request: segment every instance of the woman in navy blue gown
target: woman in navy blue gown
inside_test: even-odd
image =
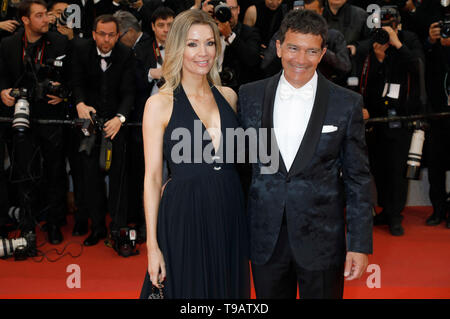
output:
[[[227,153],[237,151],[228,147],[231,141],[227,140],[226,130],[232,130],[238,127],[236,112],[237,95],[232,89],[220,86],[217,61],[221,50],[219,32],[213,19],[207,14],[199,10],[188,10],[177,16],[168,35],[163,72],[165,83],[158,93],[147,101],[143,121],[143,130],[145,161],[144,202],[147,230],[148,269],[141,292],[141,298],[148,298],[154,285],[162,287],[165,298],[248,298],[250,292],[247,230],[242,187],[235,167]],[[161,192],[163,159],[168,161],[171,177]]]

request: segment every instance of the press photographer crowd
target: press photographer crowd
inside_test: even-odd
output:
[[[371,170],[376,190],[376,205],[383,210],[374,216],[374,225],[387,225],[392,236],[403,236],[402,213],[406,204],[409,179],[420,179],[420,167],[427,167],[433,213],[423,223],[433,227],[443,222],[450,228],[449,202],[446,187],[446,172],[450,167],[450,119],[445,115],[427,118],[427,114],[450,112],[450,0],[309,0],[299,1],[277,0],[67,0],[57,0],[47,3],[42,0],[0,0],[0,257],[15,256],[17,260],[36,255],[36,232],[46,232],[47,241],[55,246],[65,241],[60,227],[67,225],[67,215],[74,214],[73,236],[85,236],[84,247],[104,242],[125,257],[136,254],[136,244],[146,242],[146,228],[143,203],[144,156],[141,123],[146,101],[164,82],[162,75],[166,38],[176,15],[185,10],[205,10],[216,20],[221,35],[222,51],[218,62],[222,84],[238,92],[240,85],[277,74],[282,68],[276,46],[282,19],[291,10],[312,10],[323,16],[328,24],[327,50],[318,68],[326,78],[363,96],[365,105],[363,110]]]

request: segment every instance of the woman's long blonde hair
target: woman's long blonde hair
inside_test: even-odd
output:
[[[220,85],[221,83],[218,68],[218,59],[221,52],[221,43],[219,30],[214,20],[204,11],[197,9],[190,9],[179,14],[175,19],[168,34],[166,42],[164,62],[162,68],[162,75],[165,81],[164,85],[160,88],[159,92],[164,93],[172,93],[180,84],[182,75],[183,57],[186,44],[188,31],[194,24],[209,25],[213,31],[215,43],[216,52],[213,66],[207,75],[208,81],[214,85]]]

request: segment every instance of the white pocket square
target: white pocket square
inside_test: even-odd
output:
[[[329,125],[324,125],[322,129],[322,133],[329,133],[334,132],[338,130],[338,127],[337,126]]]

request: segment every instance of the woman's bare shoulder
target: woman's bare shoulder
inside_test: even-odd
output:
[[[150,97],[149,97],[146,103],[144,113],[144,120],[146,119],[146,115],[154,120],[161,121],[166,126],[170,118],[172,112],[173,106],[173,94],[158,93]]]
[[[237,101],[238,97],[235,91],[229,87],[223,86],[216,86],[219,91],[224,97],[235,112],[236,112],[237,106]]]

